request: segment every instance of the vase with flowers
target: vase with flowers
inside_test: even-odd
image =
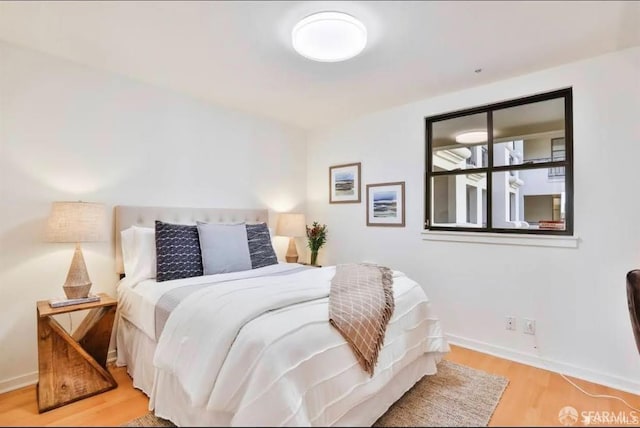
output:
[[[311,255],[310,262],[311,265],[316,265],[318,253],[319,249],[326,243],[327,230],[327,226],[325,224],[321,225],[317,222],[313,222],[312,226],[306,225],[306,234],[308,242],[308,246],[311,251]]]

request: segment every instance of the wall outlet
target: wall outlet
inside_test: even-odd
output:
[[[526,335],[527,334],[535,335],[535,320],[525,318],[524,321],[523,331]]]
[[[505,320],[505,327],[507,330],[511,330],[515,331],[516,329],[516,319],[515,317],[508,316]]]

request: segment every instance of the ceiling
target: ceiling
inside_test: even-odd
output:
[[[0,39],[183,93],[227,107],[272,118],[306,129],[332,125],[366,113],[465,88],[640,44],[640,2],[501,2],[399,2],[325,2],[262,1],[250,2],[78,2],[4,2],[0,3]],[[298,20],[315,11],[337,10],[349,13],[360,19],[368,28],[369,42],[362,54],[353,59],[338,63],[317,63],[299,56],[290,45],[290,31]]]

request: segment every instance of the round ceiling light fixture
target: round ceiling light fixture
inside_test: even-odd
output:
[[[355,57],[365,48],[367,41],[367,31],[363,23],[351,15],[340,12],[319,12],[306,17],[297,23],[292,31],[292,43],[295,50],[301,55],[311,60],[323,62],[339,62]]]
[[[487,131],[470,131],[464,132],[459,134],[455,136],[455,141],[459,143],[466,144],[471,144],[475,143],[486,142],[488,138],[488,135]]]

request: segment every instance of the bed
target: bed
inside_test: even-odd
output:
[[[428,299],[420,286],[401,272],[393,271],[395,306],[373,376],[363,371],[346,341],[328,322],[328,287],[337,267],[329,266],[319,268],[287,263],[280,263],[251,270],[158,282],[154,279],[137,280],[125,277],[118,283],[117,366],[126,366],[135,386],[150,397],[150,410],[180,426],[370,426],[405,392],[424,376],[436,373],[437,364],[449,349],[438,319],[432,313]],[[115,209],[116,266],[119,273],[124,273],[119,233],[133,225],[152,227],[155,220],[192,225],[197,221],[226,223],[231,222],[259,223],[268,221],[266,210],[243,210],[136,207],[120,206]],[[165,317],[159,311],[163,302],[176,295],[182,296]]]

